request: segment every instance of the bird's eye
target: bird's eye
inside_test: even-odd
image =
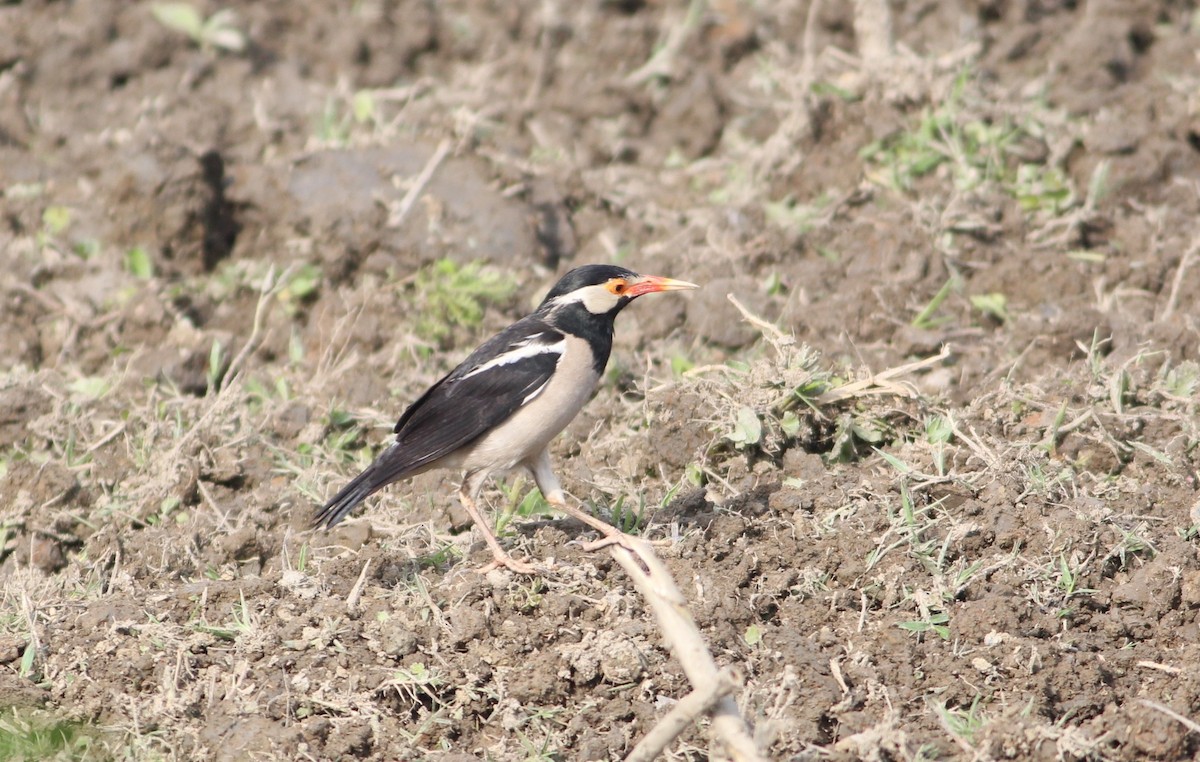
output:
[[[608,289],[612,293],[616,295],[622,295],[627,290],[628,286],[627,282],[623,280],[614,280],[609,282]]]

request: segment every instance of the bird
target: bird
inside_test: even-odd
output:
[[[501,567],[520,574],[537,574],[536,567],[508,555],[477,508],[479,495],[488,478],[523,468],[530,472],[547,503],[602,533],[602,539],[584,546],[590,549],[618,543],[627,546],[623,532],[569,503],[551,464],[549,445],[589,401],[610,359],[616,316],[638,297],[653,293],[696,289],[696,284],[661,276],[645,275],[611,264],[589,264],[571,270],[561,277],[534,311],[483,342],[450,372],[437,381],[404,411],[393,428],[394,440],[370,464],[328,500],[313,516],[313,527],[333,528],[370,496],[389,484],[435,469],[456,469],[464,473],[458,497],[492,552],[493,560],[477,570],[482,574]]]

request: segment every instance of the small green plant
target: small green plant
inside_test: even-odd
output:
[[[337,408],[331,408],[323,420],[326,433],[324,443],[325,449],[336,457],[339,462],[353,462],[356,458],[355,446],[362,439],[363,429],[350,412]]]
[[[943,517],[938,514],[945,497],[920,507],[914,504],[911,492],[906,481],[902,481],[900,489],[900,508],[897,513],[889,504],[887,508],[889,528],[878,538],[876,547],[867,555],[867,569],[874,568],[889,552],[907,545],[909,555],[918,561],[931,575],[940,576],[947,570],[947,559],[949,548],[944,539],[940,545],[935,536],[927,538],[928,530],[934,529]]]
[[[762,423],[754,409],[748,406],[742,406],[738,411],[733,430],[725,436],[739,449],[759,444],[762,438]]]
[[[85,376],[72,381],[68,386],[68,390],[72,392],[74,398],[78,400],[85,400],[89,401],[98,400],[106,396],[112,389],[111,383],[108,379],[98,376]]]
[[[941,477],[946,475],[945,460],[945,445],[950,442],[954,433],[954,424],[950,419],[939,415],[932,415],[925,421],[924,439],[933,449],[933,460],[937,475]]]
[[[288,350],[288,356],[289,364],[295,367],[302,365],[305,357],[305,350],[301,334],[297,328],[293,326],[289,339]]]
[[[676,354],[671,357],[670,362],[672,373],[676,377],[681,376],[688,371],[695,367],[695,363],[686,356],[680,354]]]
[[[227,364],[222,344],[218,339],[214,339],[210,350],[206,372],[206,394],[211,395],[221,390],[221,383]]]
[[[506,534],[507,530],[514,518],[518,517],[527,518],[552,515],[551,507],[537,487],[525,488],[526,482],[524,478],[517,478],[511,484],[502,482],[499,486],[504,498],[504,505],[497,514],[495,530],[498,535]]]
[[[478,262],[460,265],[450,259],[443,259],[420,271],[414,280],[414,291],[426,302],[418,313],[416,328],[418,335],[430,342],[438,343],[450,337],[456,326],[477,327],[482,321],[486,304],[507,300],[516,291],[516,283],[511,277],[486,267]]]
[[[1161,389],[1168,395],[1177,399],[1194,400],[1200,390],[1200,363],[1190,360],[1186,360],[1171,368],[1162,375]]]
[[[772,404],[771,411],[774,415],[779,416],[803,406],[815,412],[819,411],[818,398],[836,385],[837,380],[832,372],[821,367],[821,355],[806,345],[801,345],[798,352],[788,358],[788,371],[800,375],[799,383],[791,384],[781,384],[783,395]],[[743,372],[748,371],[748,366],[731,361],[730,366]],[[800,430],[798,418],[796,424],[796,431]]]
[[[525,753],[524,758],[525,762],[558,762],[562,759],[561,755],[551,750],[551,736],[547,733],[540,743],[535,743],[523,729],[517,728],[515,732]]]
[[[993,318],[998,322],[1003,323],[1008,320],[1007,305],[1007,299],[1004,294],[995,292],[970,296],[970,301],[973,307],[988,316]]]
[[[374,92],[367,90],[360,90],[355,92],[351,100],[352,112],[354,119],[357,123],[363,124],[377,121],[378,117],[378,112],[377,101]]]
[[[274,383],[270,384],[259,378],[252,377],[247,380],[245,386],[252,407],[260,408],[266,403],[272,400],[289,401],[292,397],[290,387],[283,376],[276,378]]]
[[[348,100],[340,95],[327,98],[321,111],[317,118],[314,130],[316,139],[321,143],[333,146],[343,146],[349,143],[356,126],[379,126],[382,122],[377,98],[375,92],[368,90],[358,90]]]
[[[914,182],[944,165],[948,166],[958,190],[972,190],[983,183],[1003,176],[1006,156],[1020,133],[1008,121],[994,122],[981,118],[970,118],[965,115],[963,101],[971,74],[964,70],[957,79],[949,97],[935,108],[926,108],[914,127],[870,144],[860,152],[860,156],[875,168],[867,173],[874,182],[901,191],[909,190]]]
[[[23,651],[18,673],[21,678],[32,678],[34,675],[34,669],[37,650],[37,645],[35,640],[31,640],[25,647]]]
[[[948,175],[959,192],[970,192],[987,185],[997,187],[1015,199],[1024,212],[1037,217],[1058,217],[1081,202],[1069,175],[1060,166],[1028,161],[1024,145],[1046,133],[1046,127],[1033,117],[1018,123],[1006,117],[997,119],[974,105],[981,99],[972,96],[970,72],[962,71],[947,99],[930,108],[926,108],[913,126],[869,144],[859,153],[867,165],[867,176],[872,182],[899,192],[908,192],[917,180],[938,170]],[[1092,176],[1084,206],[1091,210],[1106,193],[1108,168],[1101,165]]]
[[[759,644],[763,638],[762,629],[755,624],[751,624],[746,629],[742,637],[747,646],[753,647]]]
[[[1130,557],[1144,555],[1148,558],[1153,558],[1157,552],[1152,543],[1137,532],[1125,530],[1119,526],[1115,527],[1121,538],[1115,547],[1109,552],[1108,557],[1118,559],[1118,568],[1124,570],[1128,568]]]
[[[949,640],[949,614],[943,611],[931,611],[921,619],[905,621],[898,624],[900,628],[916,634],[921,634],[932,631],[943,640]]]
[[[873,181],[896,190],[908,190],[915,180],[928,174],[949,159],[948,152],[938,147],[939,134],[950,124],[945,112],[925,109],[915,129],[870,143],[860,153],[860,157],[878,169],[867,174]]]
[[[543,580],[536,577],[526,584],[518,584],[511,588],[506,600],[512,608],[523,613],[529,613],[537,609],[543,601],[545,589],[545,584]]]
[[[947,731],[970,746],[974,746],[976,742],[976,736],[988,722],[981,709],[982,696],[976,695],[969,707],[965,708],[949,708],[948,704],[941,702],[933,704],[933,708],[942,724]]]
[[[789,194],[779,201],[764,203],[765,216],[768,222],[788,233],[799,236],[808,232],[826,216],[830,200],[826,195],[809,204],[799,204],[793,196]],[[772,293],[770,288],[767,293]]]
[[[1061,430],[1067,420],[1067,401],[1064,399],[1047,429],[1046,435],[1038,446],[1050,455],[1054,455],[1061,440]]]
[[[146,523],[154,526],[161,525],[165,525],[175,512],[182,502],[177,496],[168,496],[162,500],[157,513],[147,518]],[[176,523],[183,524],[188,520],[188,516],[187,512],[180,512],[174,516]]]
[[[315,298],[324,276],[323,272],[318,266],[311,264],[306,264],[299,267],[291,274],[286,283],[279,291],[277,297],[280,304],[288,315],[295,315],[303,304]]]
[[[787,286],[781,276],[776,271],[772,271],[765,280],[762,285],[762,290],[769,296],[781,295],[787,291]]]
[[[233,52],[240,52],[246,48],[246,37],[235,25],[236,17],[233,11],[229,9],[219,10],[206,19],[194,5],[184,2],[170,2],[151,5],[151,13],[158,22],[169,29],[186,35],[197,45],[206,51],[217,49]]]
[[[69,207],[61,205],[50,205],[44,209],[41,220],[42,224],[35,237],[36,246],[40,250],[51,248],[64,251],[68,250],[83,260],[90,260],[100,249],[99,241],[88,238],[79,238],[72,240],[68,249],[59,239],[70,228],[72,221],[72,211]],[[10,186],[8,190],[10,198],[17,198],[20,194],[19,190],[13,195],[14,187]]]
[[[125,251],[124,261],[126,271],[135,277],[141,279],[148,279],[154,276],[154,267],[149,252],[144,248],[140,246],[135,246]]]
[[[243,592],[239,601],[233,605],[230,621],[224,625],[211,625],[202,622],[192,625],[196,631],[210,634],[223,640],[234,641],[240,637],[251,634],[257,627],[256,618],[246,602]]]
[[[437,690],[445,683],[445,679],[436,671],[428,667],[422,662],[416,662],[405,668],[398,668],[391,679],[385,684],[395,689],[398,695],[413,704],[422,703],[422,697],[427,697],[436,707],[445,704]]]
[[[331,97],[326,100],[325,104],[317,118],[314,130],[315,136],[320,143],[331,146],[344,146],[349,143],[351,132],[351,116],[343,112],[336,99]]]
[[[452,543],[446,543],[435,550],[421,556],[417,559],[418,564],[423,568],[444,568],[452,561],[462,556],[461,550]]]
[[[1009,186],[1010,191],[1025,212],[1043,212],[1053,216],[1057,216],[1076,203],[1074,191],[1069,179],[1060,168],[1036,164],[1022,164],[1018,168],[1014,179]]]
[[[57,205],[51,205],[46,208],[42,214],[43,232],[50,236],[56,236],[62,233],[69,227],[71,220],[71,211],[68,207]]]
[[[96,743],[95,729],[85,723],[56,718],[45,711],[12,707],[0,711],[0,760],[98,760],[107,758],[101,744]]]
[[[917,314],[911,322],[912,327],[927,330],[936,328],[949,320],[946,316],[939,317],[935,315],[945,301],[957,286],[957,278],[949,277],[939,290]]]
[[[850,462],[858,457],[863,445],[879,451],[875,446],[885,442],[886,423],[848,412],[838,418],[831,449],[828,456],[833,462]],[[896,460],[888,456],[887,460]]]
[[[53,451],[60,456],[62,463],[69,468],[79,467],[91,462],[93,454],[80,447],[77,430],[72,426],[61,441],[53,443]]]
[[[641,533],[645,527],[646,515],[644,499],[639,499],[639,504],[636,510],[626,506],[626,497],[622,494],[613,505],[611,511],[611,524],[626,534],[636,535]]]
[[[1064,554],[1060,554],[1058,561],[1058,574],[1055,584],[1066,600],[1076,596],[1091,595],[1095,593],[1095,589],[1080,587],[1081,570],[1072,567]]]

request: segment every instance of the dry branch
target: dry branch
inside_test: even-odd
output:
[[[651,730],[636,746],[627,758],[625,762],[647,762],[654,759],[677,737],[691,725],[710,711],[721,699],[732,694],[739,686],[739,681],[731,671],[727,669],[719,672],[717,680],[709,686],[708,690],[697,689],[679,701]]]
[[[389,216],[386,227],[398,229],[408,216],[417,201],[452,148],[451,141],[447,138],[441,141],[420,173],[413,182],[399,204]]]
[[[815,404],[830,404],[848,399],[876,395],[893,395],[903,397],[915,397],[917,393],[912,386],[895,380],[928,367],[938,365],[951,355],[951,347],[944,344],[939,354],[872,374],[867,378],[845,384],[825,391],[812,397]],[[768,321],[754,314],[731,293],[726,297],[741,314],[744,319],[758,330],[781,358],[787,358],[787,349],[795,344],[795,339]]]
[[[611,555],[630,577],[653,611],[664,639],[680,663],[697,697],[684,711],[691,711],[693,703],[706,703],[711,700],[712,731],[732,759],[747,762],[765,759],[757,751],[750,728],[740,715],[735,699],[721,687],[731,678],[718,668],[686,605],[686,600],[663,563],[654,554],[649,543],[639,538],[627,536],[624,541],[626,546],[610,545]],[[628,759],[647,759],[651,757],[635,756],[652,738],[656,743],[670,731],[656,726]],[[677,731],[663,741],[663,747],[676,735]]]
[[[824,392],[815,397],[815,401],[820,404],[828,404],[846,399],[874,395],[888,394],[905,397],[913,397],[917,394],[911,387],[898,383],[894,379],[911,374],[921,369],[939,364],[950,356],[951,351],[949,345],[943,345],[941,351],[936,355],[873,374],[868,378],[846,384]]]

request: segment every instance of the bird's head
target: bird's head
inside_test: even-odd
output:
[[[698,285],[655,275],[642,275],[618,266],[593,264],[579,267],[570,271],[562,277],[546,296],[538,311],[554,311],[574,305],[578,305],[591,314],[613,316],[634,299],[645,294],[667,291],[695,289]]]

